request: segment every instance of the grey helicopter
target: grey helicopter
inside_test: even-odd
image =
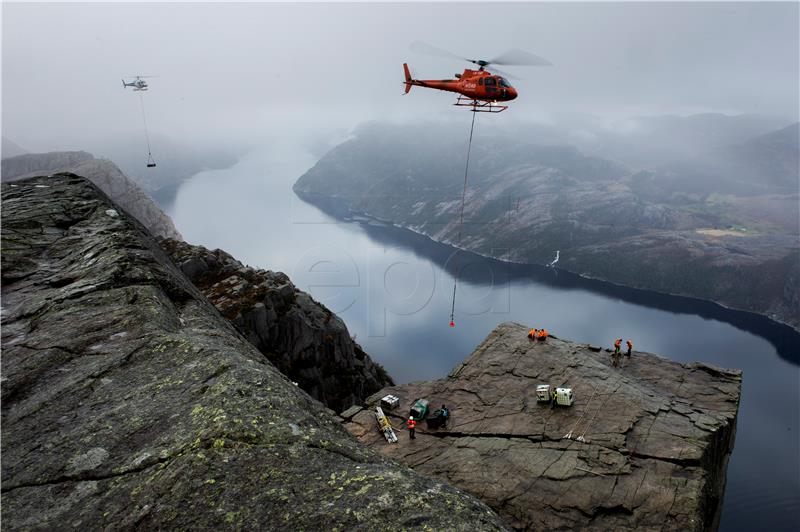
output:
[[[135,76],[132,82],[126,82],[124,78],[122,80],[123,88],[129,87],[133,87],[133,91],[144,91],[148,90],[148,83],[143,78],[149,78],[154,76]]]

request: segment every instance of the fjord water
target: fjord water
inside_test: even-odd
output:
[[[232,168],[199,173],[181,187],[170,213],[187,242],[225,250],[247,265],[286,272],[296,284],[341,316],[356,339],[377,362],[382,363],[398,383],[443,377],[463,360],[497,324],[508,320],[547,329],[559,337],[608,347],[617,336],[634,341],[633,365],[639,349],[682,362],[700,361],[724,367],[744,370],[735,449],[729,464],[721,530],[796,529],[800,516],[800,334],[756,315],[727,310],[710,303],[618,287],[547,268],[508,264],[463,253],[458,256],[461,272],[457,293],[455,328],[448,327],[453,290],[454,250],[411,232],[364,219],[342,222],[296,197],[291,188],[294,181],[316,162],[312,156],[288,142],[252,152]],[[498,243],[499,250],[510,243]]]

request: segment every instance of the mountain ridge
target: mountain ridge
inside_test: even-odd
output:
[[[560,267],[581,275],[633,287],[711,300],[730,308],[759,312],[797,329],[800,325],[797,304],[800,299],[796,269],[800,267],[800,245],[796,231],[797,195],[781,193],[779,189],[744,196],[722,190],[703,194],[675,187],[680,181],[665,181],[661,172],[631,171],[616,163],[582,155],[579,151],[550,146],[531,149],[529,144],[504,145],[508,137],[492,139],[479,138],[469,176],[463,227],[458,225],[463,170],[464,153],[452,142],[416,142],[408,128],[371,126],[368,137],[357,137],[332,150],[294,184],[295,193],[311,202],[339,203],[339,210],[367,215],[419,232],[437,241],[510,262],[548,264],[557,250],[561,251]],[[423,140],[437,136],[435,132],[423,131]],[[555,164],[542,154],[562,158]],[[391,143],[398,136],[406,139],[397,146]]]
[[[141,222],[152,232],[158,236],[183,240],[171,219],[151,197],[138,185],[124,174],[116,164],[106,159],[98,159],[88,152],[82,151],[30,153],[2,159],[2,182],[15,181],[31,177],[66,172],[82,175],[89,179]]]

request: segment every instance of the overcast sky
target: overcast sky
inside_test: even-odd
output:
[[[236,143],[262,135],[280,134],[282,128],[347,130],[363,120],[410,120],[423,116],[446,117],[455,112],[450,94],[415,88],[410,95],[402,97],[402,63],[407,61],[418,78],[448,78],[468,65],[455,60],[425,56],[409,51],[411,41],[424,41],[468,57],[490,58],[516,46],[554,62],[554,67],[507,68],[523,80],[513,80],[521,95],[512,105],[514,119],[546,119],[559,111],[580,111],[615,117],[646,114],[707,112],[762,113],[798,120],[798,2],[775,4],[716,3],[500,4],[204,4],[3,4],[2,37],[2,134],[31,150],[80,148],[81,143],[142,127],[137,94],[122,89],[120,78],[137,74],[154,75],[144,96],[151,130],[188,141]]]

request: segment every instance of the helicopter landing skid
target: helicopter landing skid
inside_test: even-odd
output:
[[[477,100],[461,96],[459,96],[457,102],[452,105],[467,107],[471,108],[471,112],[485,112],[498,113],[508,109],[508,105],[500,105],[496,102],[485,101]]]

